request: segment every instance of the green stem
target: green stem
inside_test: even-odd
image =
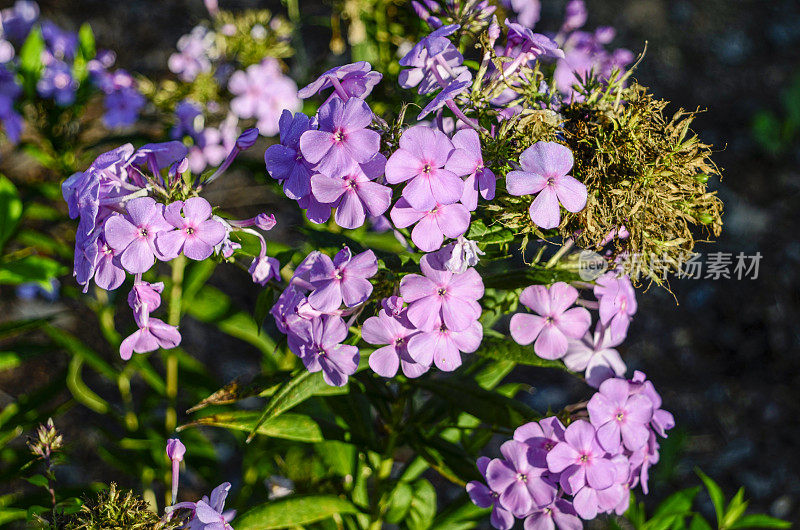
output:
[[[177,426],[177,418],[176,407],[178,384],[178,360],[175,349],[165,351],[166,361],[166,394],[168,401],[165,419],[165,427],[167,435],[171,434]],[[186,258],[181,254],[170,263],[172,269],[168,316],[168,325],[179,326],[181,318],[184,271],[186,264]]]

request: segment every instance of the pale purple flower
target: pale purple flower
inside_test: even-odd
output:
[[[288,321],[291,316],[296,315],[296,310],[299,305],[307,299],[302,291],[295,285],[290,284],[283,291],[278,298],[274,306],[270,309],[270,313],[274,318],[276,326],[280,332],[289,335]]]
[[[562,498],[557,498],[550,504],[541,508],[528,516],[525,520],[524,525],[524,530],[582,530],[583,525],[572,504],[568,501]]]
[[[512,513],[508,510],[502,507],[499,501],[500,494],[492,490],[484,484],[478,481],[471,481],[466,485],[466,490],[472,502],[480,508],[487,508],[492,507],[490,522],[493,527],[499,530],[509,530],[513,527],[515,519]],[[483,456],[478,458],[477,462],[477,466],[485,481],[487,465],[491,462],[488,457]]]
[[[580,28],[586,23],[588,16],[588,12],[585,4],[583,0],[570,0],[567,4],[565,10],[565,18],[562,25],[561,32],[570,32]]]
[[[564,57],[564,53],[555,41],[544,35],[538,33],[534,33],[531,29],[523,26],[517,23],[506,20],[506,25],[508,29],[508,39],[510,43],[519,48],[520,55],[524,55],[528,58],[544,57],[553,58],[557,58]]]
[[[633,53],[623,48],[609,52],[603,47],[614,38],[613,28],[597,28],[594,34],[582,31],[574,31],[566,39],[563,45],[565,56],[557,62],[554,77],[557,89],[562,93],[580,99],[579,95],[574,92],[573,87],[581,79],[588,77],[590,73],[600,80],[607,80],[614,69],[624,70],[634,59]]]
[[[264,286],[271,280],[280,281],[280,262],[275,258],[271,257],[265,256],[256,256],[253,260],[248,270],[254,282],[260,285]]]
[[[126,276],[125,271],[120,264],[115,251],[98,232],[97,244],[98,250],[97,261],[95,265],[94,274],[95,283],[101,288],[107,290],[114,290],[121,286],[124,281]]]
[[[46,66],[36,86],[40,95],[46,98],[51,98],[55,101],[57,105],[64,107],[73,103],[75,99],[78,86],[78,82],[73,78],[70,66],[63,62],[57,59],[52,59],[50,63]]]
[[[445,324],[441,323],[433,330],[420,332],[409,339],[408,346],[409,355],[415,362],[427,367],[434,363],[441,371],[452,371],[458,368],[462,363],[461,353],[471,353],[477,350],[480,345],[483,335],[483,328],[479,321],[473,319],[464,329],[457,331],[449,329]]]
[[[7,8],[0,11],[0,23],[2,23],[2,32],[11,40],[21,43],[28,35],[35,22],[37,21],[40,13],[38,5],[35,1],[25,0],[17,0],[12,7]]]
[[[651,424],[654,431],[662,437],[667,437],[666,431],[673,428],[675,425],[674,416],[668,411],[661,409],[662,400],[651,381],[646,380],[646,376],[643,372],[636,370],[633,377],[629,382],[631,394],[638,393],[648,398],[652,405],[653,413]]]
[[[293,321],[288,338],[289,347],[303,362],[307,370],[311,372],[323,371],[323,380],[331,386],[342,386],[347,383],[348,376],[354,374],[358,366],[360,355],[357,347],[340,344],[347,337],[347,326],[340,316],[325,315],[311,320],[299,318]]]
[[[469,226],[470,215],[468,210],[460,203],[444,205],[438,204],[428,211],[419,211],[411,207],[405,199],[401,198],[395,205],[389,214],[396,228],[404,228],[417,223],[412,232],[412,240],[423,252],[431,252],[440,248],[445,238],[456,238],[464,234]]]
[[[178,438],[172,438],[167,441],[166,450],[168,458],[171,460],[172,466],[172,503],[176,503],[179,481],[179,475],[180,463],[183,459],[186,451],[185,447]]]
[[[505,459],[493,459],[488,465],[486,471],[486,477],[489,488],[500,493],[500,503],[517,517],[524,517],[529,514],[531,510],[551,504],[556,496],[557,488],[542,476],[547,472],[547,468],[537,467],[532,462],[530,449],[526,444],[510,439],[501,446],[501,452]]]
[[[73,61],[78,45],[78,39],[76,33],[62,29],[52,22],[48,20],[43,20],[40,25],[42,36],[46,44],[48,51],[55,57],[61,60]]]
[[[189,150],[188,156],[189,166],[193,173],[200,173],[207,167],[217,166],[223,162],[234,147],[237,133],[236,128],[230,124],[223,122],[219,128],[211,127],[206,127],[195,135],[195,143]]]
[[[547,467],[546,456],[558,443],[564,441],[564,434],[565,428],[557,417],[552,416],[543,419],[538,422],[530,422],[519,427],[514,432],[513,439],[526,444],[530,447],[532,452],[531,459],[534,465],[538,467]]]
[[[466,176],[463,192],[460,201],[468,210],[473,211],[477,208],[479,193],[486,200],[494,200],[496,188],[496,178],[493,172],[484,165],[478,132],[472,129],[463,129],[456,132],[451,141],[456,149],[448,159],[445,168],[458,176]]]
[[[372,284],[367,280],[376,274],[378,269],[376,257],[371,249],[353,256],[349,248],[345,247],[331,260],[326,254],[321,254],[312,267],[309,279],[314,288],[313,292],[309,295],[308,300],[312,307],[321,312],[331,312],[339,309],[343,301],[347,307],[352,307],[366,301],[372,292]]]
[[[597,298],[599,303],[599,312],[600,322],[608,328],[612,340],[622,341],[626,335],[632,316],[637,312],[637,305],[635,291],[628,276],[615,271],[609,271],[595,280],[594,294]]]
[[[235,515],[235,510],[223,511],[226,498],[231,487],[231,483],[225,482],[214,489],[209,497],[205,496],[200,500],[195,503],[191,502],[183,502],[175,504],[167,509],[170,513],[179,509],[189,509],[193,511],[192,519],[188,523],[187,530],[234,530],[229,523]]]
[[[106,95],[104,99],[105,112],[103,116],[103,123],[107,128],[128,127],[136,123],[141,109],[145,104],[145,99],[136,88],[130,87],[122,87]]]
[[[298,206],[306,211],[306,216],[312,223],[321,224],[327,222],[331,215],[331,204],[321,203],[314,197],[312,193],[298,199]]]
[[[175,123],[173,127],[170,131],[170,136],[172,139],[179,140],[186,136],[190,136],[196,143],[199,135],[203,128],[203,114],[202,107],[198,104],[189,100],[183,100],[177,104],[175,111]]]
[[[424,38],[418,43],[399,61],[400,65],[408,68],[399,73],[399,83],[402,88],[408,89],[419,86],[418,91],[422,95],[430,93],[456,79],[463,74],[470,75],[468,69],[462,65],[463,57],[453,45],[447,37],[458,29],[459,25],[451,25],[441,27]]]
[[[161,306],[161,294],[164,288],[163,282],[151,283],[140,281],[136,281],[127,298],[129,305],[135,314],[151,313]]]
[[[176,327],[165,324],[162,320],[150,317],[149,313],[145,312],[143,313],[135,312],[134,316],[139,329],[122,341],[120,348],[120,355],[123,360],[128,360],[132,357],[132,353],[145,353],[153,351],[159,348],[170,349],[178,346],[181,341],[181,336]]]
[[[467,90],[471,85],[471,74],[468,70],[460,74],[457,78],[452,80],[448,83],[442,89],[423,109],[417,117],[417,120],[422,120],[429,114],[438,110],[446,105],[453,110],[452,104],[448,104],[457,96]]]
[[[232,74],[228,84],[228,89],[235,96],[231,102],[231,112],[242,119],[254,118],[258,120],[257,127],[263,136],[273,136],[279,132],[279,120],[284,110],[299,111],[302,105],[301,101],[297,96],[297,87],[293,80],[283,74],[276,59],[267,56],[261,63],[249,66],[245,71],[237,71]]]
[[[282,113],[279,123],[280,133],[280,144],[271,145],[265,152],[265,164],[270,176],[283,183],[284,192],[289,198],[297,200],[310,194],[310,177],[312,173],[310,165],[301,154],[299,145],[301,135],[305,132],[314,128],[311,119],[304,114],[299,112],[293,115],[290,111],[286,110]]]
[[[568,339],[580,339],[589,329],[592,317],[584,307],[572,307],[578,296],[577,289],[563,282],[557,282],[548,288],[543,285],[536,285],[526,288],[520,295],[520,302],[538,314],[517,313],[510,320],[510,331],[513,338],[519,344],[526,345],[535,341],[534,350],[539,357],[550,360],[562,358],[568,350]]]
[[[370,63],[363,61],[335,67],[325,72],[313,82],[298,91],[298,97],[305,99],[332,87],[334,90],[329,98],[337,97],[346,100],[352,97],[364,99],[369,95],[382,78],[381,74],[372,70]]]
[[[408,345],[409,339],[417,334],[418,330],[410,323],[400,301],[401,309],[396,313],[387,311],[386,309],[379,311],[378,315],[368,318],[364,323],[362,329],[362,337],[367,343],[375,345],[386,345],[373,351],[369,358],[369,364],[373,371],[384,377],[394,377],[400,367],[405,376],[411,378],[419,377],[429,369],[429,365],[417,363],[408,352]]]
[[[614,463],[606,457],[606,453],[596,440],[595,429],[590,423],[584,420],[577,420],[568,426],[564,434],[565,441],[558,443],[547,455],[548,469],[553,473],[560,473],[560,484],[567,494],[573,495],[574,508],[580,517],[587,520],[597,517],[598,506],[597,491],[611,487],[616,481],[616,468]]]
[[[569,148],[558,143],[541,141],[526,149],[520,156],[521,170],[508,172],[506,183],[508,192],[515,196],[538,194],[529,208],[530,218],[542,228],[548,229],[557,227],[560,222],[559,203],[570,212],[579,212],[585,207],[587,199],[587,191],[584,185],[568,174],[573,166],[573,156]]]
[[[181,36],[177,43],[178,52],[171,55],[168,60],[168,66],[171,71],[179,76],[182,81],[191,82],[201,73],[211,72],[211,63],[209,55],[214,44],[215,35],[202,26],[197,26],[188,34]]]
[[[523,25],[529,28],[533,28],[540,18],[541,8],[541,4],[540,0],[502,0],[503,5],[510,8],[516,13],[518,22]]]
[[[368,128],[374,116],[368,105],[361,99],[351,98],[345,104],[338,98],[334,98],[322,106],[318,112],[319,130],[308,130],[301,135],[299,144],[302,154],[309,163],[316,164],[315,170],[330,176],[341,176],[353,162],[366,163],[378,152],[380,141],[379,133]]]
[[[367,215],[373,217],[382,215],[391,205],[392,192],[391,188],[379,184],[374,180],[383,175],[386,161],[385,157],[378,152],[372,160],[363,164],[351,164],[350,168],[340,177],[332,177],[321,174],[316,174],[311,177],[311,186],[314,196],[320,203],[329,204],[337,209],[335,216],[336,223],[343,228],[352,229],[363,226]]]
[[[600,386],[599,390],[589,401],[587,407],[592,425],[597,429],[597,439],[602,447],[610,453],[615,454],[620,452],[620,442],[624,444],[625,448],[631,451],[639,450],[646,444],[649,436],[648,425],[652,417],[653,410],[651,401],[644,396],[638,394],[630,395],[628,382],[622,378],[613,378],[605,380]]]
[[[182,253],[187,257],[194,260],[201,261],[211,256],[215,247],[224,239],[226,234],[224,226],[218,221],[212,218],[212,208],[206,199],[199,197],[193,197],[183,201],[177,201],[167,205],[164,211],[164,219],[177,230],[164,231],[158,234],[155,244],[163,256],[174,257]]]
[[[442,254],[445,268],[451,272],[458,274],[465,272],[470,267],[476,266],[479,262],[479,256],[486,254],[478,247],[477,242],[467,239],[463,235],[458,237],[457,242],[448,244],[437,252]]]
[[[188,148],[181,142],[175,141],[146,144],[137,149],[127,162],[126,165],[149,169],[155,177],[158,177],[162,169],[167,168],[174,163],[180,161],[186,157],[188,153]]]
[[[464,184],[461,179],[445,167],[455,150],[453,143],[443,132],[418,124],[404,131],[399,141],[399,148],[390,157],[386,165],[386,179],[388,183],[393,184],[409,181],[403,190],[402,195],[413,208],[419,211],[431,210],[437,204],[448,205],[457,202],[462,196]]]
[[[435,331],[443,324],[450,330],[455,332],[467,329],[481,316],[481,305],[476,301],[484,295],[484,287],[481,277],[475,269],[471,268],[460,274],[455,274],[446,269],[443,264],[429,254],[422,257],[420,264],[422,275],[410,274],[402,278],[400,285],[400,293],[404,300],[409,303],[408,318],[419,329],[425,331]]]
[[[599,387],[602,382],[609,378],[624,375],[626,371],[626,366],[615,347],[621,343],[621,339],[613,339],[608,329],[598,322],[593,334],[588,331],[582,339],[570,339],[568,349],[563,359],[566,366],[569,370],[577,372],[585,372],[586,383],[595,388]]]
[[[175,228],[164,219],[164,206],[149,197],[139,197],[128,202],[125,215],[114,215],[107,219],[104,226],[105,239],[114,250],[119,253],[121,265],[128,271],[132,273],[143,273],[150,269],[155,262],[156,256],[162,256],[154,244],[158,233]]]

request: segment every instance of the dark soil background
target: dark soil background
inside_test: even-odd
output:
[[[669,448],[681,451],[678,461],[665,457],[655,478],[670,484],[661,491],[700,484],[692,469],[697,465],[721,483],[729,497],[743,484],[754,509],[800,522],[800,327],[800,170],[800,146],[777,159],[761,153],[750,131],[754,113],[765,108],[781,114],[779,95],[800,67],[800,4],[795,0],[587,0],[590,15],[588,26],[613,25],[620,31],[615,44],[640,52],[647,40],[647,55],[635,77],[677,107],[706,109],[694,123],[703,140],[720,149],[715,161],[725,170],[723,182],[716,186],[725,204],[725,228],[718,243],[699,246],[700,252],[762,253],[758,279],[672,280],[673,294],[655,287],[639,295],[639,312],[621,352],[631,369],[641,369],[651,376],[664,398],[664,407],[675,413],[679,430]],[[148,75],[159,75],[178,38],[206,15],[201,0],[129,0],[121,3],[104,0],[41,0],[44,15],[73,30],[83,21],[91,23],[101,47],[117,50],[119,66]],[[585,396],[586,391],[539,373],[530,375],[537,390],[530,399],[538,405],[563,404]],[[543,0],[545,18],[559,21],[564,1]],[[221,0],[223,9],[264,6],[280,11],[277,4]],[[301,12],[325,12],[328,8],[316,1],[300,1]],[[326,35],[317,33],[310,38],[318,46],[326,45]],[[245,299],[255,296],[249,291],[240,294]],[[532,382],[524,372],[516,377]],[[201,348],[206,341],[199,339],[194,346]]]

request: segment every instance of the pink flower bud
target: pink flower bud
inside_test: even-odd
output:
[[[169,458],[173,461],[182,461],[185,454],[186,448],[179,439],[175,438],[167,440],[166,452]]]

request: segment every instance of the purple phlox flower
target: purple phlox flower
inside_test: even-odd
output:
[[[0,122],[10,143],[14,145],[19,142],[24,126],[24,121],[22,117],[14,108],[12,99],[0,95]],[[0,78],[2,75],[2,65],[0,65]]]
[[[388,183],[393,184],[409,181],[403,190],[402,195],[413,208],[422,212],[432,209],[437,204],[448,205],[457,202],[462,196],[464,185],[463,181],[445,166],[455,150],[452,142],[443,132],[419,125],[407,129],[400,138],[399,147],[390,157],[386,165],[386,179]]]
[[[556,86],[561,93],[580,99],[573,91],[573,86],[582,78],[586,78],[591,74],[601,80],[607,80],[614,69],[624,70],[634,59],[634,55],[629,50],[621,48],[609,53],[604,47],[614,36],[613,28],[599,28],[594,34],[582,31],[574,31],[565,40],[563,46],[566,55],[558,61],[554,75]]]
[[[248,270],[254,282],[264,286],[271,280],[280,281],[280,262],[275,258],[267,256],[256,256],[253,260]]]
[[[154,351],[159,348],[170,349],[178,346],[181,341],[181,336],[179,331],[173,326],[168,325],[159,319],[151,318],[147,311],[141,312],[134,311],[134,316],[139,329],[122,341],[120,348],[120,355],[123,360],[128,360],[132,357],[132,353],[144,353]]]
[[[299,111],[302,105],[301,101],[297,96],[297,87],[293,80],[283,74],[276,59],[267,56],[261,63],[249,66],[245,71],[237,71],[232,74],[228,83],[228,89],[235,96],[231,102],[231,112],[242,119],[257,118],[257,127],[263,136],[273,136],[279,132],[279,120],[284,110]]]
[[[417,43],[398,63],[402,66],[409,67],[399,73],[399,83],[402,88],[409,89],[419,85],[418,92],[422,95],[430,93],[457,79],[464,74],[471,75],[466,67],[462,66],[463,56],[446,37],[458,29],[458,25],[450,25],[441,27]]]
[[[199,197],[193,197],[183,201],[177,201],[167,205],[164,211],[164,219],[176,229],[158,233],[155,243],[162,255],[170,258],[175,257],[182,253],[190,259],[201,261],[211,256],[215,246],[222,242],[226,234],[224,226],[218,221],[212,218],[212,208],[206,199]]]
[[[653,410],[650,400],[644,396],[636,394],[630,396],[628,382],[622,378],[612,378],[606,380],[600,385],[599,390],[589,401],[587,407],[592,425],[597,429],[597,439],[602,447],[610,453],[615,454],[620,453],[620,441],[629,451],[635,451],[643,447],[647,442],[649,434],[648,427],[652,417]]]
[[[305,99],[332,87],[334,90],[329,99],[336,97],[346,100],[352,97],[364,99],[369,95],[382,78],[381,74],[372,70],[370,63],[363,61],[335,67],[325,72],[313,82],[298,91],[297,97]]]
[[[57,58],[63,60],[73,60],[78,46],[78,40],[77,36],[74,32],[63,30],[54,23],[45,19],[40,25],[42,36],[50,53]]]
[[[565,18],[562,25],[561,32],[568,33],[583,27],[587,20],[588,16],[588,12],[585,4],[583,0],[570,0],[567,4],[565,10]]]
[[[192,82],[199,74],[211,71],[211,55],[213,51],[215,37],[214,33],[201,26],[197,26],[188,34],[181,36],[177,43],[178,52],[171,55],[168,60],[168,68],[184,82]]]
[[[516,196],[538,194],[529,208],[529,214],[534,223],[545,229],[556,228],[560,222],[559,202],[567,210],[574,213],[579,212],[585,207],[588,194],[585,186],[567,173],[573,168],[573,155],[569,148],[558,143],[541,141],[526,149],[520,156],[521,170],[508,172],[506,182],[508,193]]]
[[[315,169],[321,173],[332,176],[342,175],[353,163],[366,163],[379,151],[380,137],[378,132],[368,129],[373,117],[373,113],[365,102],[357,98],[351,98],[345,103],[336,97],[323,105],[318,112],[319,130],[308,130],[301,135],[299,144],[302,154],[309,163],[316,164]]]
[[[487,484],[491,490],[500,492],[499,500],[502,506],[510,511],[517,517],[524,517],[529,514],[531,510],[550,505],[556,497],[557,488],[542,476],[547,472],[547,468],[535,467],[531,459],[531,450],[526,444],[510,439],[501,446],[501,453],[505,459],[493,459],[488,465],[486,471]]]
[[[190,148],[188,157],[191,170],[196,174],[200,174],[207,166],[219,166],[213,175],[205,180],[206,184],[210,183],[212,179],[220,176],[229,166],[242,149],[237,146],[238,120],[233,114],[229,114],[220,124],[218,128],[208,127],[199,132],[195,141],[195,145]]]
[[[125,271],[120,264],[115,251],[97,231],[97,244],[98,252],[97,261],[95,265],[94,279],[96,284],[101,288],[107,290],[114,290],[121,286],[124,281],[126,276]],[[84,283],[88,288],[88,281]]]
[[[471,481],[466,485],[466,490],[472,502],[480,508],[487,508],[492,507],[492,512],[490,518],[490,522],[493,527],[499,530],[511,530],[515,521],[513,514],[502,506],[499,501],[500,494],[492,490],[482,482],[476,481]],[[490,462],[488,457],[482,456],[477,459],[477,466],[481,474],[486,478],[486,470]]]
[[[394,377],[400,367],[407,378],[417,378],[429,369],[429,365],[417,363],[408,352],[408,341],[419,332],[408,319],[405,310],[401,309],[398,313],[384,309],[380,311],[377,316],[370,317],[364,322],[362,330],[362,337],[367,343],[377,345],[386,345],[375,350],[369,357],[369,364],[372,370],[383,377]],[[399,305],[402,309],[402,300]]]
[[[460,74],[457,78],[450,81],[443,88],[423,109],[417,117],[417,120],[421,120],[429,114],[438,110],[447,104],[449,108],[453,109],[452,100],[469,88],[471,84],[471,74],[468,70]]]
[[[526,56],[526,58],[546,57],[553,58],[564,58],[564,52],[559,48],[558,43],[546,36],[538,33],[534,33],[531,29],[523,26],[517,23],[506,20],[506,25],[508,29],[508,39],[510,44],[520,48],[520,54]]]
[[[105,96],[104,101],[105,112],[103,116],[103,123],[107,128],[128,127],[136,123],[141,109],[145,104],[145,98],[139,93],[137,89],[130,87],[122,87]]]
[[[405,307],[405,302],[402,297],[394,295],[387,298],[385,298],[381,301],[381,307],[387,314],[392,316],[397,317],[404,313]]]
[[[625,514],[630,505],[630,494],[629,483],[631,476],[631,468],[629,459],[621,453],[609,458],[614,465],[616,478],[615,482],[610,487],[597,491],[597,497],[598,509],[600,512],[607,513],[615,512],[619,515]]]
[[[512,9],[517,16],[517,22],[532,29],[540,18],[541,8],[541,4],[539,0],[502,0],[502,4],[506,7]]]
[[[471,353],[477,350],[483,337],[483,328],[479,321],[473,319],[464,329],[457,331],[451,330],[443,322],[434,329],[429,331],[424,331],[410,338],[408,344],[408,351],[411,358],[416,362],[427,367],[434,363],[441,371],[453,371],[462,365],[461,353]]]
[[[358,366],[360,355],[357,347],[340,344],[347,337],[347,326],[340,316],[325,315],[311,320],[299,319],[293,322],[288,339],[289,348],[302,360],[307,370],[314,372],[322,371],[324,380],[331,386],[342,386],[347,383],[348,376],[354,374]]]
[[[460,200],[470,211],[474,211],[477,207],[479,193],[486,200],[494,200],[496,188],[496,177],[490,169],[485,167],[482,154],[479,135],[474,129],[463,129],[456,132],[452,139],[455,150],[448,159],[445,168],[458,176],[466,176],[464,189]]]
[[[129,305],[135,314],[150,314],[161,306],[161,294],[164,288],[163,282],[154,283],[150,283],[138,280],[134,284],[128,296],[127,300]]]
[[[577,420],[568,426],[564,434],[565,441],[558,443],[548,454],[546,458],[550,472],[560,474],[560,484],[566,493],[574,496],[573,500],[575,509],[580,517],[587,520],[595,518],[598,510],[597,491],[611,487],[616,481],[616,468],[614,463],[606,457],[606,453],[596,440],[595,429],[590,423],[584,420]]]
[[[546,456],[558,443],[564,441],[564,434],[565,428],[557,417],[553,416],[542,419],[538,422],[530,422],[519,427],[514,432],[513,439],[526,444],[530,447],[532,452],[531,456],[532,464],[538,467],[547,467]]]
[[[35,1],[23,0],[17,0],[12,7],[4,9],[0,12],[0,21],[2,24],[2,33],[12,41],[21,42],[25,40],[34,24],[38,20],[40,11],[38,5]]]
[[[204,123],[202,107],[198,104],[189,100],[183,100],[177,104],[175,111],[175,123],[173,127],[170,131],[170,137],[175,140],[180,140],[185,136],[189,136],[197,143],[199,137],[199,133],[204,129]]]
[[[637,305],[635,291],[628,276],[614,271],[609,271],[595,280],[594,294],[597,298],[599,303],[599,312],[600,322],[608,328],[612,340],[622,341],[626,335],[632,316],[637,312]]]
[[[288,318],[296,314],[296,310],[299,304],[306,299],[302,291],[296,285],[288,285],[278,298],[274,306],[271,308],[270,313],[275,320],[276,326],[281,333],[289,334],[288,323]]]
[[[226,498],[231,487],[231,483],[225,482],[214,489],[209,497],[205,496],[200,500],[195,503],[191,502],[183,502],[175,504],[167,509],[169,513],[179,509],[189,509],[193,511],[193,515],[187,526],[187,530],[233,530],[232,526],[228,523],[235,517],[235,510],[223,511]]]
[[[629,459],[629,465],[630,473],[628,477],[629,481],[628,483],[629,487],[634,487],[641,484],[642,491],[647,495],[649,491],[649,467],[659,461],[659,445],[657,442],[655,433],[651,431],[647,444],[641,449],[630,454]]]
[[[52,59],[46,67],[37,83],[37,90],[42,97],[51,98],[60,106],[68,106],[74,102],[78,86],[78,82],[73,78],[70,66],[63,62],[57,59]]]
[[[624,375],[626,371],[626,366],[619,353],[614,347],[621,343],[621,339],[614,340],[606,327],[598,323],[593,334],[587,331],[586,335],[580,339],[570,339],[568,349],[563,360],[568,369],[575,372],[585,372],[587,384],[595,388],[599,387],[602,382],[610,378]]]
[[[456,241],[445,246],[437,252],[441,253],[445,268],[451,272],[457,274],[465,272],[469,267],[473,267],[477,265],[481,255],[486,254],[478,247],[477,242],[467,239],[462,234]]]
[[[378,269],[376,257],[371,249],[353,256],[348,247],[344,247],[332,260],[326,255],[320,254],[318,259],[314,262],[309,279],[315,290],[309,295],[308,300],[312,307],[319,311],[328,312],[338,310],[343,301],[347,307],[352,307],[361,303],[368,299],[373,288],[368,279],[376,274]]]
[[[312,120],[304,114],[299,112],[293,115],[290,111],[286,110],[282,113],[279,124],[281,143],[270,146],[265,153],[265,161],[267,170],[271,176],[283,184],[284,192],[289,198],[297,200],[310,194],[310,177],[312,173],[310,165],[301,154],[299,145],[301,135],[305,132],[312,129]]]
[[[460,274],[455,274],[446,269],[440,261],[428,254],[421,259],[420,264],[422,275],[410,274],[402,278],[400,285],[400,293],[404,300],[409,303],[408,316],[411,322],[419,329],[425,331],[433,331],[439,329],[442,323],[450,330],[457,332],[467,329],[481,316],[481,305],[476,301],[484,295],[484,287],[481,277],[475,269],[471,268]]]
[[[335,216],[336,223],[343,228],[352,229],[363,226],[367,215],[375,217],[383,214],[391,205],[392,189],[373,181],[383,175],[386,159],[382,154],[378,153],[371,160],[363,164],[351,164],[350,168],[340,177],[331,177],[321,174],[316,174],[311,177],[311,186],[314,196],[320,203],[329,204],[337,209]]]
[[[141,168],[147,168],[152,172],[154,177],[159,178],[161,170],[167,168],[172,164],[180,161],[186,157],[188,153],[187,147],[182,143],[178,141],[170,141],[168,142],[154,143],[146,144],[137,149],[127,162],[125,166],[135,166]]]
[[[651,403],[653,411],[653,416],[651,421],[651,425],[653,429],[660,437],[667,437],[666,431],[673,428],[675,425],[674,417],[671,413],[661,408],[662,400],[651,381],[646,380],[646,376],[643,372],[636,370],[633,377],[629,382],[631,394],[638,393],[648,398]]]
[[[434,30],[440,28],[442,24],[441,20],[437,17],[432,15],[431,12],[438,13],[440,10],[438,5],[425,2],[426,6],[416,0],[412,0],[411,4],[416,14]]]
[[[172,503],[176,503],[179,481],[179,475],[180,463],[183,459],[186,451],[185,447],[178,438],[172,438],[167,441],[166,450],[167,455],[172,464]]]
[[[572,504],[568,501],[562,498],[557,498],[550,504],[541,508],[528,516],[525,520],[524,525],[524,530],[582,530],[583,525]]]
[[[156,256],[163,257],[157,249],[155,242],[157,235],[161,232],[175,228],[164,219],[164,206],[149,197],[139,197],[128,202],[125,215],[113,215],[106,220],[104,227],[105,239],[114,250],[119,253],[121,265],[128,271],[132,273],[143,273],[150,269],[155,262]]]
[[[577,339],[583,337],[591,325],[591,316],[584,307],[571,307],[577,299],[578,295],[577,289],[563,282],[557,282],[548,288],[543,285],[536,285],[526,288],[520,295],[520,302],[537,314],[518,313],[511,317],[510,330],[513,339],[519,344],[526,345],[535,341],[534,350],[539,357],[550,360],[562,358],[568,350],[568,338]]]

